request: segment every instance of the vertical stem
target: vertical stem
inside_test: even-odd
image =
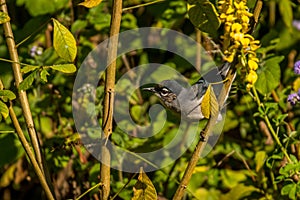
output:
[[[105,91],[103,117],[103,130],[104,134],[102,135],[102,139],[103,143],[101,147],[101,158],[105,159],[101,165],[100,174],[102,184],[101,193],[100,195],[102,200],[105,200],[109,198],[110,188],[110,164],[111,154],[104,141],[108,139],[108,138],[112,132],[113,118],[114,89],[115,81],[116,65],[116,61],[115,59],[117,54],[118,40],[117,34],[119,33],[120,29],[122,10],[122,0],[114,0],[113,5],[113,9],[111,21],[110,34],[110,38],[108,46],[108,57],[107,61],[108,66],[106,72],[105,87]]]
[[[35,130],[33,121],[30,108],[29,105],[26,92],[22,90],[18,91],[20,101],[27,127],[31,140],[32,145],[34,150],[37,161],[43,173],[44,173],[43,166],[42,158],[40,150],[40,146],[39,144],[38,137]],[[10,22],[7,22],[3,24],[4,32],[11,59],[13,61],[12,66],[13,71],[15,80],[15,83],[17,87],[18,88],[23,79],[21,74],[18,55]],[[1,9],[4,13],[8,13],[8,12],[5,0],[0,0],[1,4]]]

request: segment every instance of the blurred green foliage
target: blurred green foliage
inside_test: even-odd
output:
[[[300,58],[300,28],[295,25],[297,19],[300,24],[300,7],[298,1],[286,0],[265,1],[254,36],[263,43],[257,53],[260,61],[256,86],[262,106],[258,106],[252,93],[247,93],[242,78],[238,76],[236,82],[236,91],[229,99],[223,133],[217,144],[207,156],[200,159],[187,189],[186,199],[300,199],[299,177],[300,165],[300,109],[299,105],[292,107],[286,101],[288,95],[298,89],[294,87],[297,76],[293,72],[293,63]],[[75,74],[64,74],[53,67],[47,68],[47,73],[40,68],[32,69],[39,73],[26,75],[27,70],[31,71],[30,66],[53,66],[65,63],[54,50],[53,45],[51,18],[55,18],[70,30],[76,39],[77,55],[74,63],[78,68],[88,53],[102,41],[108,37],[111,15],[111,1],[104,1],[95,8],[88,9],[77,5],[80,1],[9,0],[8,7],[18,49],[20,62],[29,64],[29,68],[23,67],[24,77],[34,76],[26,87],[32,113],[36,127],[42,141],[42,146],[51,175],[58,199],[74,199],[99,182],[99,162],[87,152],[81,143],[72,117],[72,90]],[[11,121],[8,117],[0,122],[0,199],[40,199],[42,192],[32,168],[16,135]],[[211,28],[216,29],[219,22],[214,19],[212,24],[202,24],[198,17],[203,1],[187,1],[198,6],[188,11],[186,1],[177,0],[175,1],[165,1],[124,11],[121,26],[121,31],[142,27],[160,27],[174,29],[196,39],[196,30],[204,25],[204,31],[211,33]],[[115,143],[124,148],[137,151],[164,146],[176,133],[178,118],[168,112],[169,117],[161,132],[150,139],[135,139],[116,127],[111,138]],[[170,166],[147,174],[154,186],[158,195],[170,199],[174,193],[183,174],[195,145],[194,143],[184,155]],[[137,50],[125,56],[131,67],[155,61],[172,67],[194,82],[199,76],[198,72],[183,60],[166,52],[159,52],[144,50]],[[112,169],[111,176],[112,197],[117,193],[118,199],[129,199],[134,196],[133,189],[137,181],[137,176]],[[141,125],[149,123],[148,109],[150,105],[157,102],[157,98],[136,92],[130,100],[130,112],[134,121]],[[0,77],[6,89],[16,92],[12,70],[9,62],[0,61],[1,65]],[[97,90],[96,107],[100,125],[101,121],[104,82],[101,78]],[[0,57],[5,59],[9,57],[2,26],[0,26]],[[13,100],[14,109],[25,133],[26,133],[25,123],[18,100]],[[119,57],[117,69],[117,77],[121,77],[127,70],[123,60]],[[124,8],[151,2],[147,0],[124,1]],[[265,121],[266,116],[282,145],[281,148],[270,132],[270,127]],[[97,199],[98,189],[94,189],[82,198],[86,199]],[[220,46],[219,30],[211,35]],[[288,153],[292,162],[287,163],[282,148]],[[211,1],[205,5],[212,10],[217,1]],[[248,1],[250,9],[254,8],[255,0]],[[215,50],[210,44],[204,43],[206,49]],[[208,40],[207,33],[202,33],[202,40]],[[215,11],[204,10],[213,16]],[[137,127],[130,127],[133,133]],[[188,55],[189,49],[183,46]],[[159,112],[159,117],[164,114]]]

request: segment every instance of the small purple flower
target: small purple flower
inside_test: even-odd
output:
[[[33,57],[36,55],[37,46],[33,46],[30,50],[30,54],[32,58]]]
[[[292,24],[296,29],[300,31],[300,20],[293,20]]]
[[[31,57],[33,57],[37,56],[42,55],[43,51],[43,48],[38,46],[34,46],[30,49],[30,53]]]
[[[288,103],[289,102],[293,105],[294,105],[298,102],[300,101],[300,97],[299,94],[296,93],[293,93],[289,95],[287,99]],[[299,93],[299,91],[297,92]]]
[[[300,74],[300,60],[296,61],[298,62],[295,62],[294,66],[294,70],[295,74]]]

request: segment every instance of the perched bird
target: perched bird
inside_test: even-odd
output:
[[[201,106],[204,96],[210,84],[213,83],[212,88],[217,98],[220,94],[223,84],[231,65],[230,63],[226,62],[220,68],[215,68],[207,73],[202,77],[194,84],[190,87],[184,87],[175,80],[165,80],[153,87],[143,88],[143,90],[152,92],[158,97],[165,107],[169,108],[169,109],[181,114],[186,119],[193,121],[197,121],[201,120],[205,118],[202,111]],[[221,113],[220,115],[219,113],[218,120],[222,119]],[[224,103],[228,96],[227,94]]]

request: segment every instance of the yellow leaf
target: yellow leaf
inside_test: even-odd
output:
[[[58,21],[55,19],[51,19],[53,20],[54,28],[53,45],[56,52],[59,56],[69,62],[73,62],[76,56],[77,52],[76,40],[75,39],[70,31]]]
[[[208,119],[210,116],[210,97],[211,89],[211,85],[209,85],[207,90],[205,94],[204,95],[201,105],[201,110],[204,117]]]
[[[298,77],[293,83],[293,89],[294,91],[298,91],[300,88],[300,77]]]
[[[1,101],[0,102],[0,113],[4,118],[5,120],[9,115],[9,110],[6,104]],[[0,119],[1,121],[1,116]]]
[[[101,0],[85,0],[84,2],[77,4],[79,5],[86,6],[84,7],[90,8],[94,7],[98,5],[103,1]]]
[[[141,167],[138,179],[138,181],[135,185],[133,189],[134,193],[134,195],[131,200],[150,200],[157,199],[157,194],[154,186],[151,181],[148,177],[144,172],[142,168]]]
[[[201,105],[201,110],[204,117],[208,119],[211,115],[217,115],[218,113],[218,104],[217,99],[213,90],[212,86],[210,85],[209,85],[207,90],[205,94],[204,95]]]
[[[59,65],[55,65],[49,66],[49,67],[55,70],[60,71],[64,73],[74,73],[76,70],[76,66],[73,64],[57,64]]]
[[[210,103],[211,109],[210,111],[212,116],[217,116],[219,113],[219,104],[217,100],[216,96],[212,88],[210,96]]]
[[[10,21],[10,18],[8,14],[1,11],[0,12],[0,24],[6,23],[6,22]]]

